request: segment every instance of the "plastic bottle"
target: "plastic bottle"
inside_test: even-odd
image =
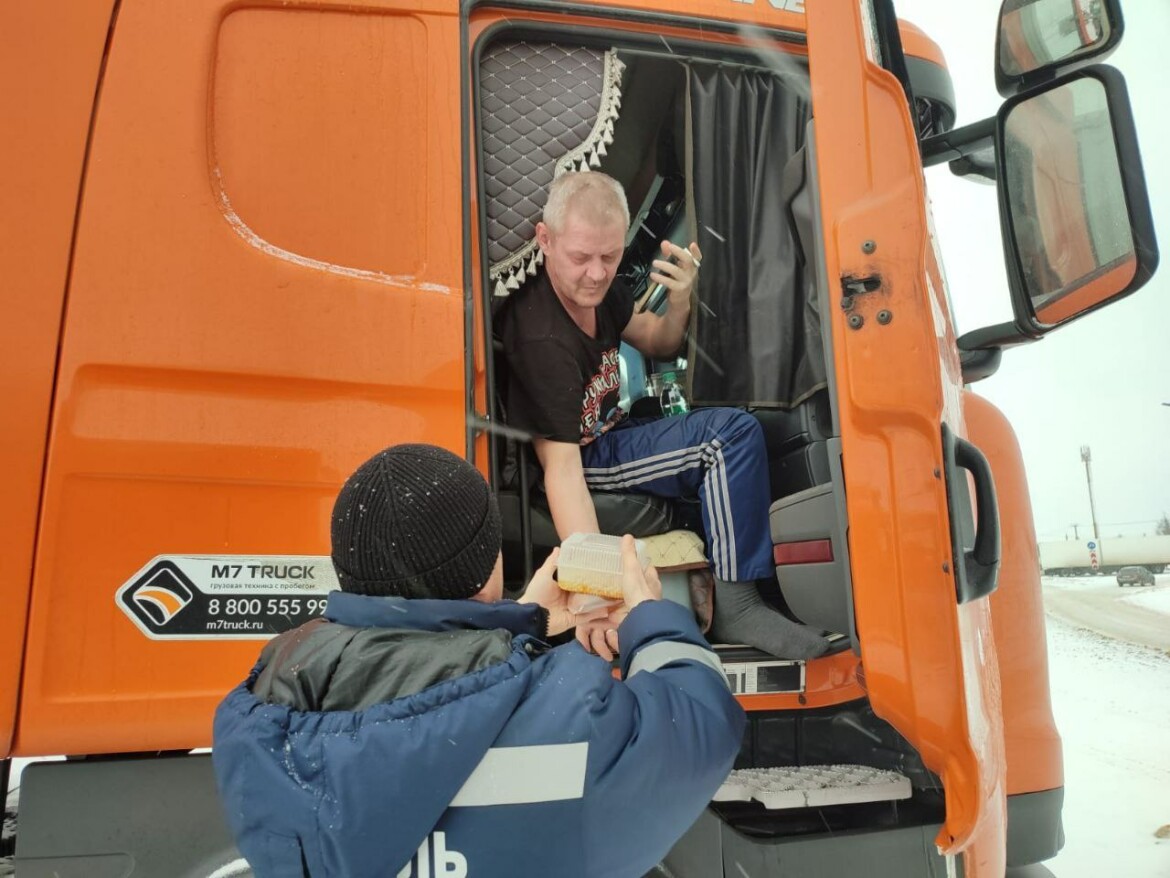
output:
[[[665,372],[662,377],[662,390],[660,396],[661,407],[664,415],[669,416],[683,414],[688,411],[688,405],[682,390],[679,386],[674,372]]]

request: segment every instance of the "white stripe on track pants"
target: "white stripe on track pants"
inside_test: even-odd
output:
[[[707,552],[717,578],[727,581],[772,578],[775,574],[768,518],[769,482],[763,430],[752,415],[735,408],[708,408],[661,419],[629,419],[581,448],[586,482],[591,489],[648,494],[669,499],[699,497],[707,540]]]

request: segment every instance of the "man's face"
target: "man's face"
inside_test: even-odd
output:
[[[563,302],[570,308],[594,308],[601,304],[618,268],[624,250],[626,230],[621,222],[613,222],[599,226],[575,216],[570,212],[561,229],[554,231],[542,222],[536,226],[537,240],[544,254],[544,265],[554,289]]]

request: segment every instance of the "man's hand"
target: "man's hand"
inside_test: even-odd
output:
[[[656,569],[651,564],[643,569],[637,555],[634,537],[627,534],[622,537],[621,554],[623,569],[622,587],[624,604],[627,610],[631,610],[645,600],[656,600],[661,598],[661,586]]]
[[[633,537],[627,534],[622,539],[621,547],[623,570],[622,588],[623,592],[623,603],[613,609],[604,617],[578,623],[576,638],[587,651],[598,655],[607,661],[612,661],[619,648],[617,629],[628,614],[634,607],[646,600],[661,599],[661,586],[656,569],[651,565],[643,569],[638,558]]]
[[[634,312],[622,333],[622,339],[647,356],[666,360],[674,356],[681,346],[690,320],[691,302],[702,256],[697,243],[693,242],[685,249],[664,240],[661,244],[662,258],[653,261],[654,270],[648,275],[651,281],[662,284],[669,291],[669,307],[661,317],[652,312]]]
[[[560,549],[555,547],[543,564],[535,573],[518,603],[535,603],[548,610],[548,635],[553,636],[574,627],[575,619],[567,605],[568,594],[557,585],[553,578]]]
[[[579,622],[576,629],[576,638],[586,651],[597,655],[609,663],[619,651],[617,628],[628,612],[624,607],[619,606],[604,617]]]
[[[697,242],[693,242],[685,249],[664,239],[660,246],[663,258],[654,260],[652,264],[655,270],[650,273],[649,278],[655,282],[663,284],[668,290],[672,309],[680,308],[686,305],[688,309],[702,257]]]

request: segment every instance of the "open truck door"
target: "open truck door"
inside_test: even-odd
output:
[[[817,176],[827,282],[839,305],[830,312],[847,499],[854,619],[867,693],[874,709],[912,743],[945,787],[945,820],[936,841],[943,854],[957,854],[985,832],[987,860],[977,874],[1003,874],[1003,738],[998,673],[987,595],[994,587],[999,544],[994,491],[983,456],[965,440],[960,395],[963,382],[941,273],[933,251],[916,133],[903,84],[887,67],[897,63],[889,41],[897,38],[890,3],[807,5],[815,160]],[[972,473],[980,506],[976,545],[968,551],[952,534],[951,522],[967,499],[967,474]]]
[[[1079,69],[1115,48],[1123,27],[1116,2],[1088,5],[1070,0],[1008,0],[1001,11],[997,82],[1007,100],[996,118],[926,139],[917,153],[913,99],[890,1],[875,0],[847,8],[816,4],[807,9],[816,161],[818,184],[827,282],[841,303],[830,314],[848,514],[854,620],[867,693],[875,711],[908,739],[943,783],[946,816],[936,842],[945,854],[964,852],[966,875],[1004,874],[1005,789],[1003,711],[989,596],[996,587],[1000,552],[999,517],[991,467],[979,449],[967,440],[960,397],[963,385],[993,372],[1003,347],[1026,342],[1139,289],[1153,275],[1158,256],[1128,99],[1120,73],[1100,66]],[[956,339],[920,175],[911,169],[943,160],[961,175],[975,169],[998,182],[1001,224],[1015,320],[1011,323],[977,329]]]

